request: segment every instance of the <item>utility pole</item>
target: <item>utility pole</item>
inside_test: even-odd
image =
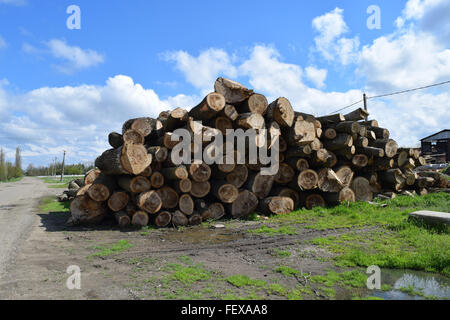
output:
[[[66,152],[65,149],[63,154],[62,169],[60,182],[64,181],[63,180],[64,173],[65,159]]]
[[[363,94],[364,110],[367,111],[367,97],[365,93]],[[368,119],[367,115],[365,118],[365,121],[369,120]]]

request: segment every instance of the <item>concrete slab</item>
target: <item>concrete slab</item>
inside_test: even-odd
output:
[[[439,212],[431,211],[417,211],[409,214],[410,219],[416,219],[421,220],[425,223],[431,225],[445,225],[450,226],[450,213]]]

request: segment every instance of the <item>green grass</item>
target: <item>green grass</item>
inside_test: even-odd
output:
[[[333,271],[328,271],[326,275],[317,275],[310,278],[312,282],[320,283],[328,287],[332,287],[338,285],[341,287],[354,288],[362,288],[366,286],[367,275],[360,271],[356,270],[350,270],[352,271],[347,271],[340,273]]]
[[[39,208],[41,212],[46,212],[44,213],[53,212],[69,212],[70,210],[70,204],[67,202],[58,202],[55,197],[51,196],[50,197],[46,197],[41,200],[40,203]]]
[[[271,252],[271,255],[281,258],[286,258],[291,256],[291,252],[289,250],[285,250],[275,249]]]
[[[190,266],[186,266],[178,264],[170,264],[166,267],[173,272],[169,275],[168,279],[177,281],[185,285],[185,286],[189,286],[196,282],[209,280],[211,277],[211,273],[203,268],[201,264]]]
[[[233,275],[225,279],[227,282],[239,288],[241,287],[250,286],[262,287],[266,285],[266,282],[262,280],[254,279],[249,278],[247,275]]]
[[[275,271],[284,275],[285,276],[293,276],[301,273],[297,270],[287,266],[280,266],[276,268]]]
[[[18,177],[16,178],[12,178],[4,181],[0,181],[0,183],[6,183],[17,182],[23,179],[23,177]]]
[[[409,213],[418,210],[433,210],[446,212],[450,212],[450,195],[445,193],[438,193],[417,197],[400,196],[392,200],[375,202],[380,205],[373,205],[363,202],[344,204],[330,208],[321,208],[317,207],[311,210],[304,209],[296,210],[289,214],[285,215],[272,216],[267,223],[279,223],[300,224],[309,229],[321,230],[369,226],[383,226],[396,225],[407,219]],[[259,233],[270,233],[271,230],[263,229]],[[381,204],[386,204],[387,206],[383,208]],[[273,230],[272,233],[281,233]]]
[[[102,246],[95,246],[94,249],[98,251],[90,256],[97,257],[105,257],[118,253],[125,251],[133,247],[132,243],[131,245],[127,240],[119,240],[118,242],[110,245]]]
[[[83,178],[83,176],[67,176],[63,177],[62,182],[59,175],[55,177],[45,177],[41,178],[45,183],[54,184],[63,184],[63,183],[67,184],[71,181],[77,179]]]

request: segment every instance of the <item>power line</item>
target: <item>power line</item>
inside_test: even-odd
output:
[[[390,96],[406,93],[415,91],[425,89],[442,85],[450,83],[450,80],[442,82],[429,85],[411,89],[384,94],[368,97],[366,98],[367,100],[372,99],[380,98]],[[339,109],[329,114],[334,114],[341,111],[349,108],[364,101],[365,100],[360,100],[358,101],[353,103],[349,105]]]
[[[450,80],[430,85],[416,88],[412,89],[405,90],[391,93],[385,94],[369,97],[366,98],[368,99],[373,99],[378,98],[395,95],[410,92],[425,89],[450,83]]]
[[[359,101],[353,103],[345,107],[339,109],[329,114],[334,114],[340,111],[344,110],[353,106],[362,102],[363,102],[363,100],[359,100]]]

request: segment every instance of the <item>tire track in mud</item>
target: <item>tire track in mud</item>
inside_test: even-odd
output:
[[[242,239],[227,241],[221,243],[205,245],[206,244],[185,244],[180,246],[180,243],[174,242],[171,243],[166,240],[163,242],[159,240],[160,242],[156,249],[144,250],[131,250],[121,253],[120,257],[114,260],[118,262],[141,255],[162,255],[167,256],[178,255],[181,253],[189,255],[197,255],[199,251],[205,252],[208,251],[219,251],[228,254],[234,252],[242,254],[254,255],[263,250],[267,250],[279,247],[294,245],[320,237],[338,236],[350,233],[360,233],[369,232],[380,228],[378,227],[367,227],[358,229],[350,228],[320,230],[302,229],[299,234],[288,236],[262,236],[248,235],[247,229],[230,233],[228,234],[242,235]],[[162,244],[165,245],[165,249],[158,249]]]

